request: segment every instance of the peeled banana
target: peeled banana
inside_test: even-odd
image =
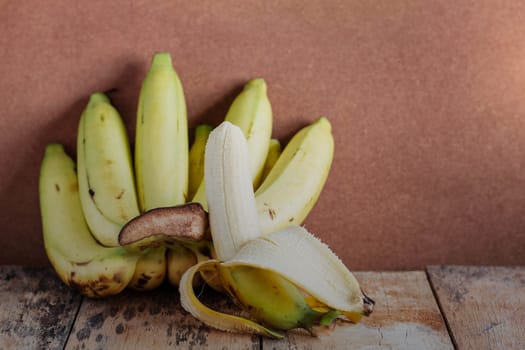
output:
[[[249,172],[246,141],[239,128],[226,121],[210,133],[205,155],[205,179],[211,231],[217,258],[201,262],[187,270],[181,278],[179,290],[183,308],[202,321],[212,327],[228,331],[257,333],[274,337],[283,337],[283,331],[295,328],[305,328],[313,333],[315,327],[327,325],[337,318],[357,322],[361,316],[371,314],[374,302],[363,294],[355,277],[329,248],[302,227],[294,225],[283,230],[263,235],[258,222],[258,215]],[[210,272],[214,273],[224,291],[250,315],[250,319],[218,312],[202,304],[193,291],[193,283],[196,273]]]

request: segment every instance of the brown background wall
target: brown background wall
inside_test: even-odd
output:
[[[327,115],[333,123],[336,146],[335,163],[322,197],[305,224],[331,246],[351,269],[411,269],[439,263],[492,264],[525,264],[525,4],[521,1],[238,1],[86,1],[84,6],[72,1],[0,1],[0,228],[0,263],[47,265],[42,243],[37,192],[38,171],[45,143],[56,141],[64,143],[73,155],[77,122],[90,92],[117,89],[111,96],[133,135],[138,90],[153,51],[170,51],[186,92],[191,127],[200,122],[217,123],[244,82],[258,75],[267,80],[275,117],[275,136],[286,141],[293,132],[320,115]]]

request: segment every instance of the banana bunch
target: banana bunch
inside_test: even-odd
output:
[[[313,333],[315,328],[333,325],[335,320],[357,321],[372,311],[373,301],[363,294],[357,281],[331,250],[301,226],[318,199],[328,176],[333,159],[334,145],[330,122],[324,116],[302,128],[284,146],[272,136],[273,115],[265,81],[259,78],[248,81],[231,105],[222,123],[216,127],[206,124],[196,125],[191,147],[189,142],[188,121],[183,88],[168,53],[157,53],[153,57],[139,94],[134,149],[130,145],[123,119],[104,93],[92,93],[80,118],[77,135],[76,161],[66,153],[62,145],[54,143],[47,145],[40,169],[39,194],[43,233],[46,252],[56,272],[64,282],[89,297],[103,297],[120,293],[123,289],[152,290],[166,280],[179,288],[182,306],[193,315],[212,327],[232,331],[257,333],[280,338],[285,330],[302,327]],[[223,314],[202,304],[193,289],[204,284],[228,295],[250,318]]]
[[[92,94],[80,118],[77,135],[77,152],[76,167],[69,168],[68,162],[74,162],[65,153],[63,149],[54,144],[47,146],[56,151],[45,153],[40,172],[40,202],[44,242],[60,242],[60,246],[45,243],[46,252],[56,271],[65,283],[92,297],[102,297],[118,293],[127,287],[139,290],[149,290],[158,287],[166,278],[169,256],[166,246],[158,246],[138,251],[130,247],[122,247],[119,242],[120,231],[130,221],[145,212],[157,208],[185,204],[188,190],[189,156],[186,104],[181,83],[173,67],[170,55],[166,53],[159,53],[154,55],[140,92],[137,110],[134,161],[131,156],[132,152],[123,120],[106,95],[102,93]],[[47,158],[58,158],[62,160],[61,166],[53,171],[47,170],[46,164],[59,161]],[[61,193],[54,193],[58,181],[70,181]],[[118,272],[110,269],[116,255],[121,258]],[[78,203],[74,205],[66,205],[66,201]],[[68,178],[57,178],[67,173]]]

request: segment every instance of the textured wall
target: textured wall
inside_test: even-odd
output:
[[[138,90],[153,51],[170,51],[185,89],[191,127],[199,122],[218,123],[241,87],[248,79],[259,75],[267,80],[275,118],[275,136],[286,142],[294,131],[323,114],[333,122],[336,145],[335,162],[324,192],[305,225],[328,243],[351,269],[415,269],[430,264],[525,264],[525,6],[522,1],[253,1],[103,1],[77,2],[65,1],[41,2],[0,0],[0,228],[1,263],[47,265],[42,243],[37,192],[38,171],[45,144],[54,141],[63,142],[74,155],[77,122],[90,92],[117,89],[111,96],[133,135]]]

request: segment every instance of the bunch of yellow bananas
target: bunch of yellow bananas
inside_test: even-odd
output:
[[[62,145],[54,143],[47,145],[40,172],[39,193],[45,249],[54,269],[64,282],[90,297],[103,297],[118,293],[127,287],[140,290],[157,288],[166,279],[178,287],[183,307],[193,315],[209,325],[223,330],[252,332],[277,337],[283,336],[282,331],[299,327],[312,331],[313,327],[331,325],[335,319],[355,321],[372,311],[373,301],[363,294],[356,279],[329,248],[300,226],[318,199],[331,167],[334,146],[330,123],[324,116],[300,130],[282,150],[278,140],[272,138],[272,111],[264,79],[254,79],[248,82],[232,104],[223,122],[216,129],[204,124],[196,126],[193,144],[189,146],[187,114],[183,89],[168,53],[156,53],[143,83],[138,102],[133,163],[127,134],[122,118],[103,93],[93,93],[79,121],[76,162],[66,154]],[[249,318],[220,313],[203,305],[193,291],[194,286],[205,283],[229,296],[249,314]]]

